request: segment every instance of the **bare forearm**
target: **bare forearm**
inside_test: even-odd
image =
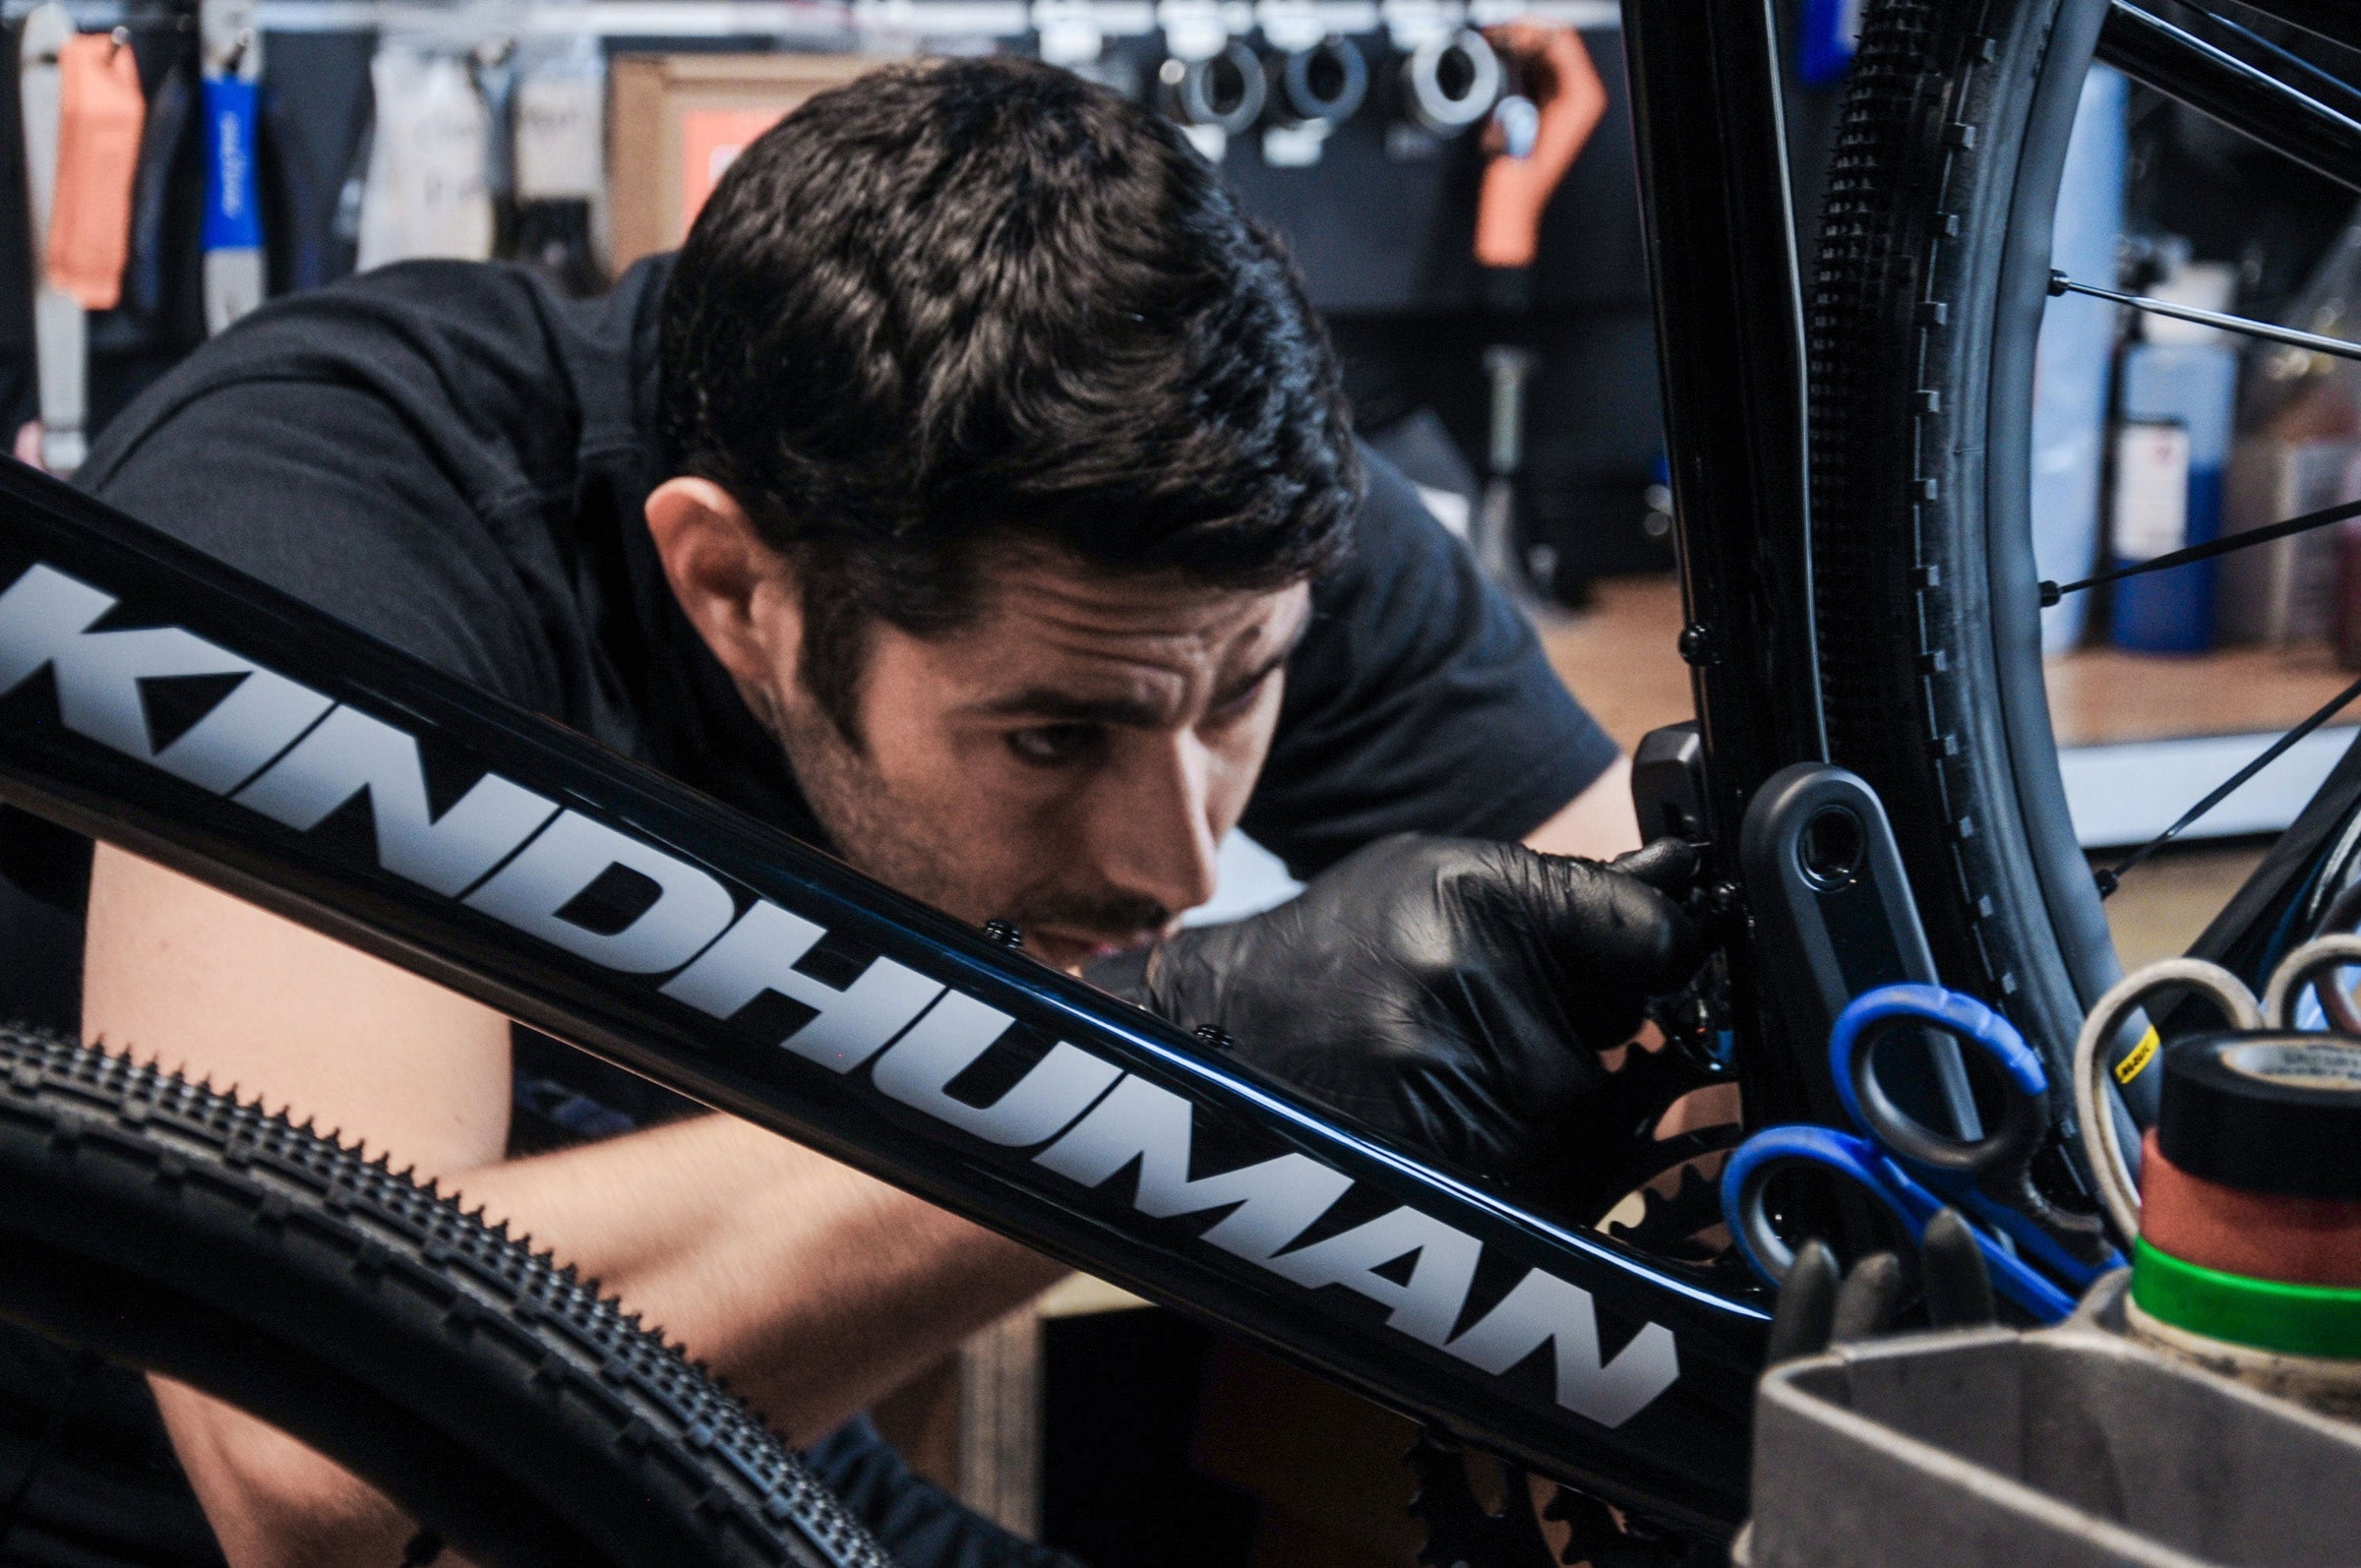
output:
[[[719,1372],[774,1425],[798,1441],[811,1441],[982,1327],[1053,1283],[1062,1271],[1039,1255],[807,1149],[732,1118],[713,1116],[546,1157],[486,1168],[457,1178],[466,1199],[568,1259]]]
[[[1061,1270],[1042,1257],[804,1148],[728,1117],[710,1116],[531,1160],[484,1167],[454,1178],[462,1198],[570,1262],[713,1369],[792,1441],[808,1442],[1055,1280]],[[416,1528],[382,1497],[316,1454],[236,1411],[159,1378],[157,1399],[181,1459],[235,1568],[383,1568]]]
[[[1631,762],[1620,755],[1578,796],[1524,838],[1525,846],[1544,853],[1607,860],[1641,845],[1643,837],[1631,795]]]
[[[102,846],[93,867],[84,1022],[89,1033],[195,1077],[267,1088],[269,1105],[360,1140],[466,1196],[594,1277],[726,1376],[790,1435],[808,1440],[1055,1278],[1057,1269],[1026,1252],[801,1148],[725,1117],[705,1117],[526,1162],[503,1164],[511,1071],[508,1020],[457,995],[153,866]],[[384,1568],[386,1536],[404,1524],[390,1506],[323,1459],[192,1391],[158,1382],[159,1403],[183,1464],[236,1568]]]
[[[226,1561],[236,1568],[380,1568],[405,1560],[404,1549],[418,1532],[418,1525],[364,1482],[279,1430],[174,1380],[152,1374],[149,1380],[180,1462],[200,1499]],[[448,1551],[434,1559],[437,1568],[471,1568],[466,1561]]]

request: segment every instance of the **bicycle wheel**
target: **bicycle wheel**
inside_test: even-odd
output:
[[[305,1128],[125,1058],[24,1030],[0,1028],[0,1315],[70,1345],[182,1380],[271,1422],[378,1486],[454,1549],[489,1568],[792,1564],[799,1568],[885,1568],[886,1558],[780,1441],[678,1354],[550,1259],[464,1215],[454,1201]]]
[[[2059,1083],[2086,1008],[2120,973],[2097,894],[2068,813],[2043,688],[2038,586],[2028,510],[2033,357],[2049,282],[2051,223],[2070,131],[2109,0],[1876,0],[1867,15],[1834,152],[1808,312],[1815,621],[1832,758],[1861,773],[1886,801],[1945,981],[1996,1000],[2042,1050]]]

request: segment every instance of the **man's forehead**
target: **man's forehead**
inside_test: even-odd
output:
[[[1308,591],[1301,584],[1264,588],[1216,587],[1175,573],[1149,574],[1109,573],[1061,558],[1027,557],[999,565],[984,573],[982,611],[974,630],[1086,657],[1095,653],[1113,659],[1143,659],[1153,663],[1244,657],[1294,641],[1308,614]]]
[[[1179,723],[1252,690],[1291,653],[1308,622],[1308,590],[1302,584],[1263,590],[1219,589],[1179,577],[1107,574],[1077,567],[1029,565],[1005,570],[987,584],[982,616],[926,655],[953,707],[982,717],[1059,722],[1097,722],[1154,727]]]

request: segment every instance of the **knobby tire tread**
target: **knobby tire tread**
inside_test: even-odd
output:
[[[884,1553],[776,1436],[673,1347],[547,1254],[467,1214],[449,1196],[284,1116],[109,1053],[19,1028],[0,1027],[0,1315],[229,1399],[378,1483],[459,1548],[501,1565],[793,1565],[797,1568],[890,1568]]]
[[[1943,580],[1950,512],[1944,476],[1925,460],[1950,445],[1939,387],[1920,386],[1958,325],[1944,275],[1948,248],[1935,233],[1954,159],[1937,133],[1963,87],[1955,67],[1984,8],[1934,3],[1881,5],[1865,23],[1832,157],[1807,326],[1811,392],[1815,620],[1823,632],[1823,708],[1833,755],[1865,776],[1886,802],[1947,979],[1969,957],[1976,991],[2007,995],[2014,975],[1996,935],[1961,915],[1985,901],[1971,849],[1975,826],[1961,787],[1955,585]],[[1866,623],[1882,649],[1841,634],[1846,619]],[[1958,898],[1925,898],[1929,889],[1956,889]],[[1894,407],[1898,388],[1920,406]]]
[[[2028,113],[2061,0],[1874,0],[1865,20],[1831,161],[1807,320],[1815,620],[1831,758],[1862,774],[1886,803],[1943,980],[2000,1005],[2061,1069],[2080,1012],[2072,967],[2037,872],[2011,742],[2001,711],[1993,629],[1995,585],[1986,493],[1992,400],[1996,299]]]

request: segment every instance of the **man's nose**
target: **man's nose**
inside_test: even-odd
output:
[[[1192,733],[1156,737],[1108,779],[1095,804],[1094,839],[1102,874],[1119,889],[1146,897],[1177,913],[1206,902],[1214,893],[1218,845],[1210,822],[1208,797],[1212,755]]]

